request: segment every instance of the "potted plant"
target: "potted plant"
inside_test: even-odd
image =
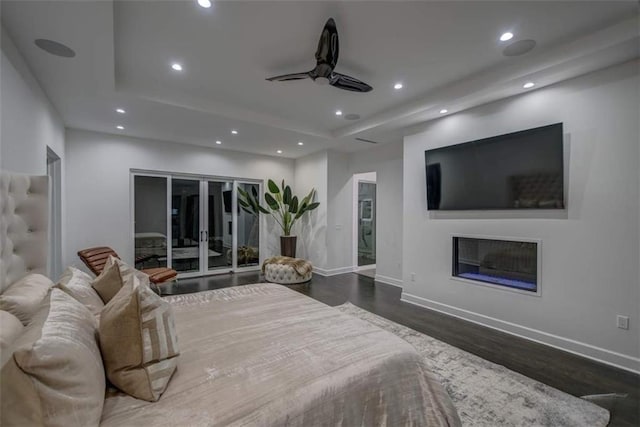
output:
[[[294,225],[304,214],[317,208],[320,203],[314,201],[316,190],[312,189],[307,196],[300,200],[298,197],[293,195],[290,186],[286,185],[284,179],[280,188],[273,180],[269,179],[267,185],[268,191],[263,195],[268,208],[263,207],[258,200],[258,193],[254,186],[250,194],[242,189],[238,187],[238,201],[241,207],[245,212],[257,216],[262,213],[271,215],[282,230],[283,234],[281,237],[281,255],[295,258],[297,238],[296,236],[291,236],[291,232]]]

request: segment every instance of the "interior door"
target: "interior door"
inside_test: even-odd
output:
[[[363,181],[358,182],[358,266],[362,266],[375,265],[376,261],[376,184]]]

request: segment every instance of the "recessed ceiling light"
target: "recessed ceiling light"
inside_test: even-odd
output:
[[[342,111],[341,110],[337,110],[335,113],[335,115],[340,116],[342,115]]]
[[[394,89],[398,90],[403,88],[403,84],[399,82],[394,85]]]
[[[200,6],[204,8],[210,8],[211,6],[212,5],[210,0],[199,0],[197,1]]]
[[[278,150],[276,151],[278,154],[282,154],[284,152],[282,150]]]
[[[440,112],[440,114],[445,114],[449,111],[446,109],[442,109],[438,112]]]
[[[119,125],[115,127],[117,127],[117,129],[122,130],[124,130],[124,126]]]
[[[219,140],[218,140],[214,142],[218,145],[221,145],[223,143]]]
[[[121,108],[117,108],[116,111],[117,113],[121,114],[125,114],[126,112],[125,110]]]
[[[515,36],[510,32],[504,32],[500,37],[500,41],[507,41],[513,38]]]
[[[183,69],[182,65],[178,63],[173,63],[171,66],[173,70],[178,71],[182,71]]]
[[[532,82],[528,82],[524,84],[523,87],[524,88],[526,89],[534,87],[536,85]]]
[[[237,130],[233,130],[230,132],[234,135],[237,135],[238,133],[238,131]]]
[[[297,144],[297,145],[302,146],[305,144],[301,141],[300,140]]]

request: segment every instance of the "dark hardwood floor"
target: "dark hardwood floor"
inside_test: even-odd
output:
[[[559,350],[440,313],[400,301],[401,289],[376,282],[372,278],[350,273],[331,277],[315,275],[311,283],[289,286],[294,290],[332,306],[340,305],[348,301],[364,309],[426,334],[575,396],[615,393],[627,394],[627,398],[615,400],[610,426],[640,426],[640,376]],[[259,272],[250,272],[193,279],[183,279],[176,285],[170,285],[163,288],[163,295],[181,293],[188,293],[261,282]]]

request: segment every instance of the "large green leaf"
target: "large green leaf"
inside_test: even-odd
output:
[[[307,208],[307,204],[306,202],[302,202],[299,207],[297,214],[295,216],[296,221],[298,219],[305,213]]]
[[[313,210],[317,208],[320,204],[319,202],[315,202],[310,204],[306,207],[306,212],[312,211]]]
[[[247,198],[248,194],[248,193],[243,190],[242,188],[238,187],[237,189],[240,196],[244,198]]]
[[[251,190],[253,197],[257,199],[258,198],[258,194],[257,185],[251,185]]]
[[[278,202],[277,202],[271,194],[267,193],[265,193],[265,200],[266,202],[272,210],[278,210],[279,206]]]
[[[238,198],[238,201],[242,207],[249,208],[251,206],[250,203],[249,203],[241,198]]]
[[[296,214],[298,210],[298,200],[297,196],[294,196],[292,199],[290,204],[289,205],[289,212],[293,213],[291,214]]]
[[[280,193],[280,191],[277,185],[273,180],[269,179],[268,182],[268,188],[271,193],[276,194]]]
[[[287,185],[284,189],[283,199],[283,203],[287,205],[290,205],[292,196],[292,192],[290,187],[288,186]]]
[[[264,213],[265,214],[270,214],[270,212],[266,209],[260,205],[258,207],[260,212]]]

